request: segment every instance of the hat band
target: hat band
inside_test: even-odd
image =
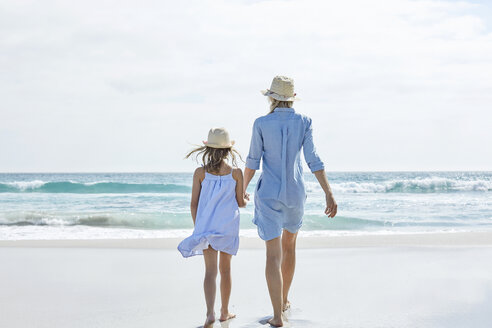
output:
[[[221,149],[228,148],[234,147],[232,146],[236,143],[233,141],[229,141],[228,144],[224,144],[214,143],[206,141],[203,141],[203,144],[208,147],[213,148],[217,148]]]
[[[280,96],[285,97],[294,97],[294,93],[293,92],[289,94],[282,93],[277,91],[271,90],[273,89],[269,89],[267,90],[271,93],[274,93]]]

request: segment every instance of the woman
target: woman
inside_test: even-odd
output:
[[[295,97],[293,80],[283,76],[277,76],[273,79],[270,89],[261,92],[271,100],[270,113],[255,120],[249,154],[247,158],[244,176],[244,191],[260,166],[260,162],[263,158],[262,173],[257,183],[254,197],[255,209],[253,222],[257,225],[259,235],[266,243],[267,256],[266,267],[266,278],[274,313],[269,322],[272,326],[283,327],[282,312],[290,307],[288,295],[295,269],[295,250],[297,233],[301,226],[306,197],[300,152],[303,148],[304,157],[310,169],[314,173],[326,196],[326,205],[325,214],[332,218],[337,214],[337,207],[324,171],[324,165],[316,152],[313,142],[311,119],[294,111],[292,107]]]

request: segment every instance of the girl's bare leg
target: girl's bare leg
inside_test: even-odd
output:
[[[215,301],[216,289],[217,265],[217,251],[213,249],[209,246],[209,248],[204,250],[203,253],[205,264],[205,270],[206,268],[204,283],[204,290],[207,308],[207,318],[203,328],[212,328],[215,321],[214,305]]]
[[[283,311],[287,310],[290,306],[290,302],[288,300],[288,295],[293,278],[295,270],[296,258],[296,243],[297,233],[291,233],[284,228],[282,238],[282,266],[281,264],[283,283]]]
[[[232,255],[220,251],[220,256],[219,267],[221,278],[220,282],[221,300],[222,303],[221,308],[221,314],[219,320],[224,321],[234,318],[235,314],[230,313],[228,308],[231,291],[232,282],[231,277],[231,263]]]
[[[279,237],[266,242],[266,271],[265,269],[267,283],[273,308],[274,314],[273,318],[268,321],[274,327],[283,327],[282,312],[282,299],[283,301],[282,292],[283,286],[281,269],[282,251],[281,238]]]

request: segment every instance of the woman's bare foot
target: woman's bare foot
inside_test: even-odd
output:
[[[284,312],[290,309],[291,305],[289,301],[285,301],[287,302],[284,302],[283,308],[283,312]]]
[[[268,322],[271,326],[276,327],[283,327],[283,322],[282,318],[276,318],[274,317],[270,319],[269,318]]]
[[[215,321],[215,314],[210,314],[212,315],[208,315],[204,325],[203,328],[213,328],[213,325]]]
[[[226,321],[232,319],[236,317],[236,315],[228,312],[225,313],[221,312],[221,317],[220,315],[219,321],[224,322],[222,321]]]

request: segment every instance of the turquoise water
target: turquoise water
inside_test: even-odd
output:
[[[185,236],[193,226],[189,211],[189,202],[192,178],[192,173],[102,173],[0,174],[0,239],[102,238],[150,237]],[[339,206],[339,213],[335,219],[328,219],[323,215],[324,205],[324,196],[312,174],[305,175],[308,196],[305,213],[303,231],[308,234],[348,234],[453,231],[479,231],[492,229],[492,172],[336,172],[327,174]],[[253,205],[249,204],[247,208],[241,210],[241,222],[242,234],[254,234],[252,221]],[[253,192],[256,178],[248,191]]]

